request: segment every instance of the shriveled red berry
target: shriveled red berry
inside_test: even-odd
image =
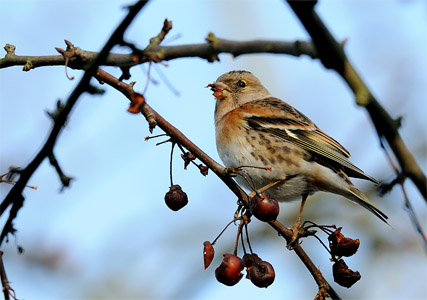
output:
[[[166,204],[171,210],[176,211],[180,210],[182,208],[188,203],[188,199],[187,195],[182,189],[179,185],[172,185],[169,190],[166,194],[164,199]]]
[[[348,257],[351,256],[356,253],[359,247],[360,242],[359,239],[353,240],[355,239],[348,238],[344,236],[341,232],[342,227],[340,227],[329,236],[328,239],[330,243],[331,254],[339,257],[344,256]]]
[[[248,253],[244,255],[242,259],[243,259],[244,267],[245,267],[247,271],[246,278],[249,279],[250,279],[249,271],[251,267],[252,267],[262,261],[262,260],[257,254],[253,253],[254,254],[248,254]]]
[[[256,253],[250,254],[248,253],[244,255],[242,259],[243,259],[244,267],[248,269],[262,261],[262,260]]]
[[[361,276],[359,272],[349,269],[344,260],[341,259],[333,264],[333,273],[334,281],[340,285],[349,288],[359,280],[360,280]]]
[[[209,241],[206,241],[202,244],[204,244],[204,248],[203,252],[204,258],[204,268],[207,269],[211,263],[213,259],[214,255],[214,249],[212,245]]]
[[[184,161],[184,169],[186,170],[188,166],[191,162],[192,161],[196,159],[196,157],[193,153],[189,152],[185,152],[187,153],[181,154],[181,157]]]
[[[239,282],[243,275],[241,272],[244,268],[242,259],[235,255],[231,254],[223,254],[224,257],[219,267],[216,268],[215,273],[216,279],[221,283],[228,286],[233,286]]]
[[[258,287],[265,287],[265,288],[269,286],[274,282],[275,276],[275,272],[273,266],[269,263],[265,261],[262,261],[249,268],[248,276],[252,283]]]
[[[263,194],[262,193],[260,197],[257,193],[255,196],[251,198],[250,203],[250,208],[253,215],[260,220],[265,222],[272,221],[276,219],[279,213],[279,205],[277,200],[272,197],[268,195]]]

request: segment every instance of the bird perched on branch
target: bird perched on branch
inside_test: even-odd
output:
[[[363,172],[349,161],[350,154],[344,147],[317,127],[310,119],[287,103],[271,95],[268,91],[254,75],[247,71],[232,71],[222,75],[213,83],[208,85],[211,89],[216,100],[215,114],[216,144],[219,155],[226,167],[242,167],[236,179],[239,184],[252,191],[266,188],[265,192],[279,201],[289,201],[301,197],[302,201],[299,216],[293,229],[299,228],[303,209],[307,196],[317,191],[323,191],[341,195],[363,206],[387,224],[387,216],[382,212],[363,194],[354,186],[348,177],[354,177],[368,180],[378,183],[375,179]]]

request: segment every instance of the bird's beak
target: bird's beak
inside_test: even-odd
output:
[[[214,82],[212,83],[207,85],[206,88],[210,87],[211,91],[213,91],[213,95],[216,99],[221,100],[222,100],[230,95],[230,90],[227,85],[221,82]]]

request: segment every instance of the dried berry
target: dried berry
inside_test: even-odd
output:
[[[207,269],[211,263],[213,259],[214,255],[214,249],[212,245],[209,241],[206,241],[203,243],[204,247],[203,253],[204,257],[204,268]]]
[[[350,288],[353,284],[360,280],[361,276],[359,272],[358,271],[354,271],[350,270],[344,261],[344,260],[341,259],[333,264],[333,273],[334,281],[340,285],[344,287]]]
[[[255,196],[251,198],[250,203],[250,208],[253,215],[260,220],[265,222],[272,221],[276,219],[279,213],[279,205],[277,200],[268,195],[263,194],[262,193],[260,197],[257,193]]]
[[[344,256],[348,257],[351,256],[356,253],[359,247],[360,242],[359,239],[354,240],[350,238],[345,237],[341,232],[342,227],[340,227],[328,237],[328,239],[330,243],[331,254],[334,256],[338,256],[339,257]]]
[[[239,282],[243,275],[241,272],[244,268],[242,259],[235,255],[231,254],[223,254],[224,257],[219,267],[217,267],[215,271],[215,275],[217,280],[225,285],[229,286],[233,286]]]
[[[181,157],[184,161],[184,169],[186,169],[190,163],[192,161],[196,159],[196,157],[193,153],[189,152],[185,152],[184,154],[181,154]]]
[[[208,174],[209,169],[208,167],[201,164],[199,165],[199,169],[201,173],[203,176],[207,176]]]
[[[245,254],[243,257],[243,259],[244,267],[248,269],[262,261],[262,260],[257,254],[253,253],[254,254]]]
[[[164,199],[166,204],[171,210],[176,211],[177,211],[185,206],[188,202],[188,198],[186,193],[182,191],[181,187],[178,185],[172,185],[169,190],[166,194]]]
[[[269,286],[274,282],[275,276],[275,272],[273,266],[269,263],[265,261],[262,261],[249,268],[249,273],[248,271],[249,278],[254,285],[261,288],[261,287],[265,287],[265,288]]]

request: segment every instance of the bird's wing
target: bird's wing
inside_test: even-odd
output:
[[[339,164],[346,172],[350,176],[360,178],[367,179],[375,183],[378,183],[375,179],[366,174],[349,161],[350,153],[340,144],[321,130],[307,117],[288,104],[276,98],[269,98],[245,104],[246,118],[247,125],[254,129],[269,133],[284,140],[300,147],[319,157],[323,160],[329,161],[333,165]],[[262,108],[262,110],[256,108]]]

